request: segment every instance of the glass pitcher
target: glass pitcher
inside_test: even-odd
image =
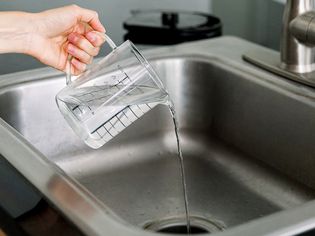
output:
[[[85,72],[72,82],[67,75],[67,86],[60,91],[56,96],[56,102],[60,111],[70,126],[74,131],[86,144],[95,149],[100,147],[110,140],[143,115],[157,105],[168,101],[168,94],[158,76],[148,62],[137,49],[133,43],[128,40],[116,47],[112,40],[106,34],[106,39],[113,51],[97,63],[93,64],[91,68]]]

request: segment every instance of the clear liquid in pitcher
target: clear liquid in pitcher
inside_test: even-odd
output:
[[[62,109],[67,109],[63,113],[66,119],[77,119],[79,123],[78,129],[75,131],[80,132],[81,138],[84,134],[84,141],[93,147],[98,148],[111,139],[132,123],[154,107],[159,104],[167,103],[168,97],[168,93],[155,87],[143,86],[139,85],[132,87],[132,84],[126,91],[119,86],[111,86],[105,85],[103,86],[93,86],[78,88],[64,96],[59,96],[57,99],[58,106]],[[114,96],[117,92],[122,93],[124,96]]]

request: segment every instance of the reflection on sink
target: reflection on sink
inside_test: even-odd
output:
[[[315,198],[314,161],[311,154],[315,152],[315,122],[315,99],[297,94],[275,84],[270,83],[219,60],[194,57],[181,57],[157,60],[153,63],[174,100],[179,120],[183,152],[185,163],[190,211],[192,215],[216,220],[227,228],[279,211],[297,206]],[[52,161],[56,163],[69,174],[75,178],[123,219],[131,224],[141,227],[152,221],[184,215],[184,207],[176,148],[176,141],[168,108],[161,105],[155,108],[100,149],[94,150],[86,146],[73,133],[61,116],[55,104],[54,96],[64,85],[64,78],[59,77],[25,83],[0,90],[0,116],[19,131],[36,147]]]

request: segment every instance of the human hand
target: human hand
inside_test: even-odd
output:
[[[28,53],[38,59],[43,63],[65,72],[68,66],[68,54],[72,55],[71,64],[72,74],[78,75],[86,69],[86,65],[92,62],[93,57],[97,55],[101,46],[105,40],[104,35],[105,29],[99,20],[96,12],[94,11],[82,8],[75,5],[72,5],[33,14],[32,23],[33,32],[30,42]]]
[[[59,70],[66,71],[69,65],[68,57],[69,53],[72,56],[71,63],[72,74],[78,75],[85,70],[87,64],[91,63],[93,57],[97,55],[100,47],[105,40],[105,29],[99,20],[96,12],[88,9],[81,8],[75,5],[71,5],[38,13],[14,12],[0,12],[0,53],[23,53],[28,54],[36,58],[42,62]]]

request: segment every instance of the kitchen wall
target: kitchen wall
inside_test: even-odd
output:
[[[114,40],[118,43],[122,42],[124,31],[122,27],[122,22],[128,18],[132,9],[171,9],[178,10],[199,11],[208,13],[212,13],[220,17],[223,23],[223,33],[226,35],[234,35],[274,49],[279,51],[279,46],[281,30],[281,22],[284,0],[189,0],[109,0],[105,1],[97,0],[86,1],[82,0],[71,1],[59,0],[21,0],[9,1],[0,1],[0,11],[11,10],[18,10],[35,12],[74,3],[79,5],[97,10],[99,12],[100,18],[106,27],[107,31]],[[44,66],[32,58],[24,55],[7,54],[5,55],[0,55],[0,74],[34,68]],[[103,51],[100,55],[105,55]]]
[[[271,48],[279,51],[279,46],[281,30],[282,15],[285,1],[281,0],[213,0],[213,4],[212,8],[214,14],[220,17],[223,23],[223,33],[227,35],[234,35],[254,42]]]
[[[122,22],[130,16],[130,10],[135,9],[168,9],[183,10],[207,12],[211,12],[211,0],[157,0],[92,0],[88,1],[80,0],[73,1],[57,0],[52,1],[50,0],[21,0],[9,1],[0,1],[0,11],[16,10],[36,12],[73,3],[77,4],[81,6],[97,10],[101,20],[104,24],[108,32],[115,42],[119,43],[122,42],[124,31],[122,27]],[[28,56],[12,54],[8,54],[4,55],[0,55],[0,74],[23,70],[42,66],[40,63]]]

